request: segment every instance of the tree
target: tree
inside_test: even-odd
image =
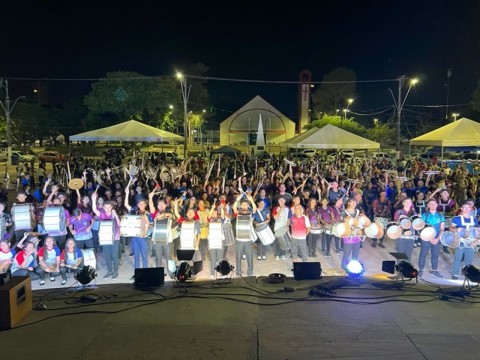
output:
[[[313,121],[308,125],[305,126],[305,129],[309,129],[315,127],[320,128],[328,124],[331,124],[352,133],[356,134],[360,136],[366,136],[366,129],[352,118],[343,119],[341,116],[331,115],[325,115],[319,119]]]
[[[354,71],[350,69],[342,67],[338,67],[324,76],[323,81],[324,81],[317,90],[313,92],[312,99],[313,107],[315,111],[333,115],[331,114],[336,114],[336,110],[341,110],[347,106],[347,102],[349,98],[354,98],[356,89],[355,80],[356,82],[356,75]],[[338,82],[340,81],[346,81],[349,83],[328,83],[331,82]]]
[[[366,130],[366,137],[371,140],[378,142],[382,144],[382,146],[394,146],[396,143],[397,131],[396,127],[386,123],[384,124],[373,125],[375,126]]]

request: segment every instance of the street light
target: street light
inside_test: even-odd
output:
[[[379,122],[378,118],[374,118],[373,121],[375,127],[379,126],[378,125],[378,121]]]
[[[454,119],[454,121],[457,121],[457,117],[461,115],[458,113],[452,113],[452,115]]]
[[[398,78],[398,99],[396,102],[394,97],[394,103],[396,107],[397,113],[397,144],[396,142],[397,159],[401,158],[400,157],[400,147],[401,125],[401,113],[406,100],[412,87],[420,81],[416,78],[409,79],[409,87],[402,101],[402,89],[407,79],[405,75],[403,75]],[[393,97],[393,92],[392,95]]]
[[[346,121],[347,114],[349,110],[348,111],[349,106],[353,103],[354,99],[350,98],[347,101],[347,105],[345,109],[343,109],[344,115],[344,116],[341,120],[341,128],[343,128],[343,119],[345,119]]]
[[[177,72],[176,76],[180,81],[182,96],[184,108],[184,159],[187,159],[188,151],[188,147],[187,147],[189,139],[188,128],[188,112],[187,107],[191,86],[187,87],[187,78],[181,72]]]
[[[0,100],[0,104],[4,111],[6,116],[7,144],[8,142],[7,157],[8,157],[7,162],[8,165],[12,165],[11,161],[12,151],[12,138],[11,119],[10,115],[17,103],[20,99],[25,98],[25,96],[21,96],[16,99],[11,107],[10,106],[11,101],[10,101],[8,85],[8,80],[3,80],[5,81],[0,81],[0,86],[3,86],[5,89],[5,106]]]

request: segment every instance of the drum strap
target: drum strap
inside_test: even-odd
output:
[[[262,222],[266,221],[265,220],[262,214],[262,212],[257,209],[257,214],[258,212],[260,219],[261,217]]]
[[[469,227],[474,226],[474,219],[473,217],[469,217],[469,221],[467,224],[465,221],[465,217],[462,215],[460,216],[461,220],[461,225],[466,227],[468,231]]]

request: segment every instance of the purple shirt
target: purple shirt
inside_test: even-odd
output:
[[[80,215],[80,219],[74,216],[70,217],[69,221],[69,225],[73,226],[73,230],[75,230],[75,234],[74,236],[76,240],[86,240],[92,238],[92,234],[90,229],[87,228],[92,224],[93,217],[87,213],[83,213]]]

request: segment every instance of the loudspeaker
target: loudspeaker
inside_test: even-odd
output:
[[[137,287],[153,287],[158,286],[164,284],[165,278],[164,271],[164,267],[157,267],[153,268],[136,268],[134,274],[135,281],[134,285]]]
[[[13,327],[26,317],[32,310],[32,301],[31,280],[29,276],[14,276],[2,286],[0,286],[0,330],[5,330],[10,329]]]
[[[294,262],[293,265],[294,280],[306,280],[321,279],[321,266],[320,262]]]

